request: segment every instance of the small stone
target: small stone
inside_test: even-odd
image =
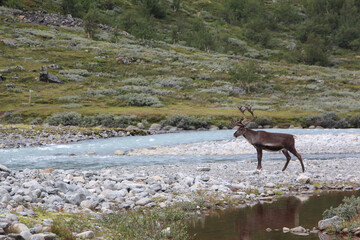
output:
[[[77,238],[84,239],[93,239],[95,235],[93,231],[85,231],[87,232],[83,232],[76,235]]]
[[[286,227],[283,227],[283,232],[286,233],[290,232],[290,229]]]
[[[152,124],[149,129],[151,131],[160,131],[161,129],[161,125],[159,124]]]
[[[121,150],[117,150],[113,153],[116,155],[125,155],[125,152]]]
[[[19,234],[23,237],[24,240],[31,240],[32,236],[33,235],[29,232],[31,231],[24,231]]]
[[[85,200],[81,202],[80,206],[83,208],[87,208],[93,210],[95,207],[94,203],[92,201],[88,200]]]
[[[11,229],[11,232],[14,233],[20,234],[22,232],[27,231],[31,232],[30,231],[26,225],[21,223],[16,223],[12,225],[10,229]]]
[[[30,232],[33,234],[37,234],[41,232],[43,228],[41,224],[36,224],[32,229],[31,227]]]
[[[306,233],[307,232],[306,229],[301,226],[296,227],[289,230],[293,233]]]
[[[51,226],[53,224],[53,220],[51,219],[43,219],[43,225],[47,226]]]
[[[36,235],[32,235],[31,240],[45,240],[45,238],[43,234],[34,234]]]
[[[311,181],[310,177],[307,176],[303,174],[302,174],[296,179],[296,183],[297,182],[301,184],[307,184],[311,183]]]
[[[271,232],[273,230],[271,228],[267,228],[266,230],[267,232]]]
[[[40,173],[51,173],[55,170],[52,168],[48,168],[46,169],[40,170]]]
[[[197,167],[197,169],[195,170],[200,171],[209,171],[212,169],[209,167]]]
[[[143,198],[139,200],[135,203],[136,205],[141,206],[147,205],[147,204],[152,202],[152,200],[151,199],[146,197],[147,198]]]

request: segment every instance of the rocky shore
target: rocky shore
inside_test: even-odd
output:
[[[40,146],[48,144],[64,144],[72,142],[76,142],[85,140],[105,138],[116,137],[121,137],[133,135],[146,135],[149,133],[143,130],[137,129],[111,128],[106,128],[96,127],[86,128],[71,126],[66,126],[22,125],[0,125],[0,149],[7,148],[14,148],[27,147]]]
[[[360,158],[350,158],[336,161],[322,160],[305,161],[306,173],[302,174],[298,162],[292,161],[285,172],[280,171],[284,162],[266,162],[262,171],[254,170],[256,163],[250,162],[168,165],[163,165],[140,167],[131,167],[109,168],[98,170],[71,170],[51,169],[11,171],[4,166],[0,166],[0,210],[2,214],[0,218],[0,239],[6,239],[1,237],[1,233],[23,234],[42,235],[37,238],[23,238],[27,239],[51,239],[51,235],[44,237],[46,230],[46,224],[40,227],[41,231],[24,228],[15,231],[18,221],[18,216],[34,216],[34,209],[42,208],[49,212],[62,212],[97,215],[113,213],[128,209],[151,208],[167,208],[179,203],[198,204],[200,198],[203,205],[197,207],[218,208],[224,208],[230,206],[241,206],[245,204],[251,204],[261,201],[270,201],[282,195],[294,195],[299,197],[313,193],[318,189],[322,190],[331,189],[351,190],[360,188],[360,176],[358,168],[352,167],[360,165]]]

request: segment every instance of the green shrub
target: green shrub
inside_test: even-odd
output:
[[[305,118],[305,123],[306,127],[313,125],[316,126],[320,126],[326,128],[346,128],[350,125],[349,124],[345,119],[340,119],[336,113],[329,112],[331,113],[325,113],[321,115],[317,116],[310,116]]]
[[[179,128],[187,129],[191,129],[192,127],[199,128],[206,128],[208,127],[211,120],[210,118],[203,117],[199,117],[183,115],[174,115],[166,117],[166,119],[165,124],[178,127]]]
[[[166,5],[165,1],[159,0],[144,0],[143,3],[145,8],[148,12],[151,16],[152,15],[157,18],[164,18],[166,15]]]
[[[360,128],[360,114],[357,114],[353,116],[349,119],[349,122],[351,126],[356,128]]]
[[[346,220],[349,220],[356,216],[360,213],[360,197],[356,197],[353,195],[350,197],[345,197],[342,204],[335,208],[331,207],[331,208],[324,211],[323,213],[323,217],[326,218],[330,218],[334,216],[337,216]]]
[[[243,65],[236,65],[232,67],[229,71],[229,74],[233,82],[238,83],[249,93],[250,91],[250,87],[254,84],[260,80],[260,75],[258,74],[260,70],[258,65],[253,61],[250,61]]]
[[[111,229],[124,239],[152,239],[163,240],[170,239],[175,240],[192,239],[187,232],[187,224],[185,220],[186,214],[182,211],[170,209],[171,210],[157,211],[131,211],[119,214],[105,214],[101,220],[101,224]],[[170,229],[170,231],[166,231],[166,229]]]
[[[59,103],[60,102],[67,103],[75,103],[80,101],[80,97],[75,95],[71,96],[63,96],[58,98]]]
[[[110,127],[125,128],[130,125],[134,125],[137,121],[137,117],[135,116],[125,116],[127,115],[116,116],[109,114],[98,114],[100,115],[91,116],[87,116],[84,118],[83,125],[88,127],[99,126]]]
[[[6,113],[2,120],[6,123],[12,124],[16,124],[21,123],[23,122],[23,118],[20,114],[8,113],[7,115]]]
[[[63,105],[59,106],[62,108],[69,109],[75,109],[82,108],[82,105],[80,104],[69,104],[67,105]]]
[[[60,113],[55,113],[48,117],[45,122],[49,124],[49,125],[58,126],[56,125],[73,126],[78,126],[82,124],[82,115],[78,113],[74,112],[64,112]]]
[[[257,119],[256,117],[255,123],[259,125],[265,126],[266,125],[272,125],[273,121],[273,119],[269,117],[258,117]]]
[[[132,93],[116,98],[119,100],[124,99],[122,100],[127,100],[129,105],[136,106],[144,106],[161,107],[162,105],[161,101],[158,98],[158,97],[147,94],[139,93]]]
[[[38,125],[42,123],[44,121],[40,118],[36,118],[29,122],[30,125]]]

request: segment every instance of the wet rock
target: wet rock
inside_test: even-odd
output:
[[[0,171],[11,173],[11,170],[5,166],[1,164],[0,165]]]
[[[283,227],[283,232],[286,233],[290,232],[290,229],[286,227]]]
[[[121,150],[117,150],[113,153],[116,155],[125,155],[125,152]]]
[[[305,233],[308,231],[306,229],[301,226],[297,226],[299,227],[291,228],[290,231],[292,233]]]

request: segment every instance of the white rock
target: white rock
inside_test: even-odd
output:
[[[95,235],[93,231],[85,231],[87,232],[83,232],[76,235],[77,238],[84,239],[92,239],[96,236]]]
[[[296,180],[296,182],[303,184],[310,184],[311,182],[311,181],[310,177],[307,176],[303,174],[301,174]]]
[[[125,152],[121,150],[117,150],[113,153],[116,155],[125,155]]]
[[[29,228],[24,224],[20,223],[14,223],[11,227],[11,232],[14,233],[20,234],[22,232],[26,231],[30,232]]]

